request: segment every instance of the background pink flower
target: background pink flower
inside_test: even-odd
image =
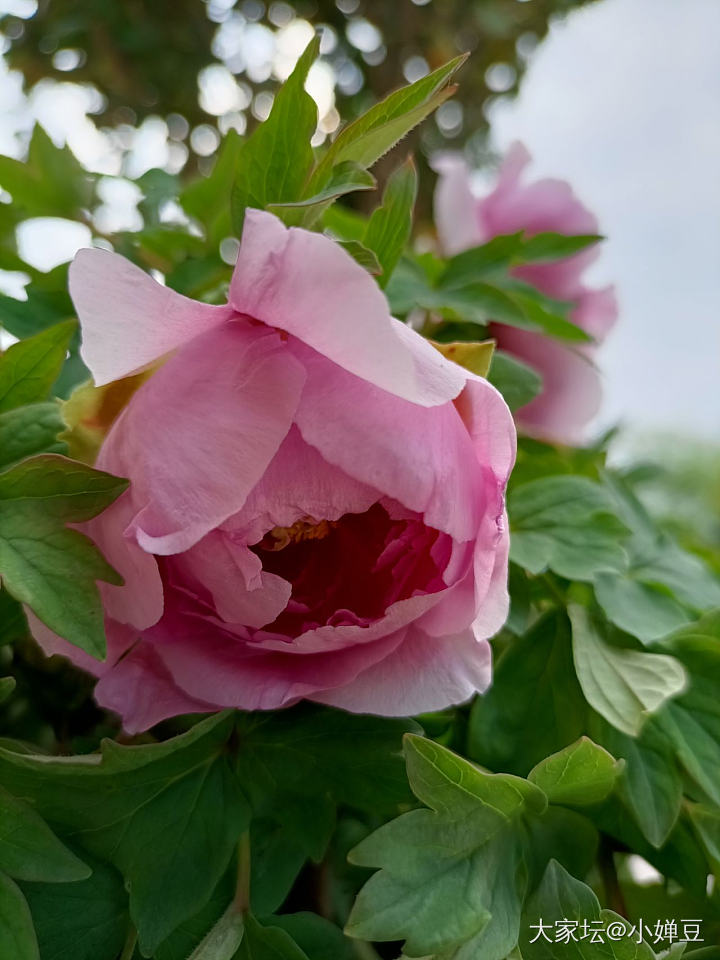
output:
[[[334,242],[319,234],[285,227],[270,214],[249,210],[226,307],[196,303],[160,285],[120,256],[96,249],[80,251],[71,268],[70,287],[82,326],[84,358],[99,385],[126,376],[166,356],[160,368],[139,388],[113,426],[100,451],[97,467],[131,479],[131,488],[102,515],[84,526],[125,580],[123,588],[102,584],[108,642],[107,662],[98,663],[33,620],[34,633],[48,653],[60,652],[98,676],[97,701],[122,715],[127,730],[138,731],[176,713],[234,707],[253,710],[283,707],[305,698],[358,711],[403,716],[461,702],[490,682],[489,637],[501,627],[507,612],[507,530],[503,494],[516,449],[513,423],[502,397],[486,382],[445,359],[420,336],[390,317],[384,297],[370,276]]]
[[[594,338],[596,344],[571,348],[545,336],[504,325],[492,325],[492,334],[500,347],[536,368],[544,380],[541,394],[518,411],[518,421],[535,436],[574,445],[582,441],[584,428],[599,409],[601,397],[600,377],[592,362],[595,349],[611,329],[618,315],[614,288],[591,289],[583,281],[583,272],[600,253],[596,246],[558,261],[519,267],[514,272],[517,277],[531,284],[549,297],[574,303],[570,319]],[[452,255],[501,235],[523,231],[529,236],[544,232],[578,235],[598,233],[597,219],[580,203],[568,183],[550,178],[523,184],[523,174],[531,158],[523,144],[513,144],[501,166],[495,188],[483,197],[476,197],[471,190],[470,170],[458,157],[445,156],[436,163],[439,174],[435,197],[435,216],[439,238],[446,254]]]

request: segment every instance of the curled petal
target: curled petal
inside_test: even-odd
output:
[[[427,377],[427,361],[420,367],[413,352],[397,331],[384,296],[370,275],[334,241],[319,234],[295,228],[287,229],[276,217],[261,211],[249,209],[246,213],[241,247],[230,290],[230,301],[236,310],[293,335],[343,368],[393,394],[423,406],[441,404],[457,395],[463,384],[462,375],[438,355],[435,359],[433,377]]]
[[[95,248],[85,248],[78,252],[69,269],[69,289],[81,323],[82,341],[81,354],[97,385],[102,385],[136,372],[200,334],[229,319],[234,311],[227,306],[212,306],[189,299],[158,283],[138,267],[118,254]]]

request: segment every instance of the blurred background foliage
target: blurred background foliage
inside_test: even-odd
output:
[[[51,83],[72,82],[89,88],[88,100],[93,120],[121,152],[131,146],[144,123],[166,134],[169,147],[167,167],[172,171],[206,169],[223,133],[232,127],[242,134],[267,116],[277,84],[287,77],[313,26],[322,32],[321,58],[310,75],[309,86],[319,105],[318,143],[335,132],[341,117],[349,121],[390,90],[419,78],[461,52],[471,52],[456,99],[440,108],[434,121],[422,129],[423,146],[428,150],[469,141],[477,152],[483,149],[488,104],[495,98],[516,94],[528,60],[553,19],[596,0],[297,0],[293,3],[244,0],[42,0],[15,0],[16,15],[6,14],[0,21],[8,65],[22,73],[28,93]]]

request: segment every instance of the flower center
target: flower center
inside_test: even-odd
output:
[[[282,550],[291,544],[297,544],[307,540],[321,540],[329,535],[332,528],[338,525],[336,521],[321,520],[317,522],[310,517],[306,520],[299,520],[289,527],[275,527],[266,534],[257,546],[260,550],[275,552]]]
[[[265,629],[292,637],[317,626],[365,625],[383,615],[391,603],[420,593],[433,592],[444,588],[441,572],[448,560],[448,537],[426,526],[418,515],[394,520],[381,504],[377,503],[363,514],[346,514],[335,521],[303,519],[290,526],[274,528],[251,548],[261,560],[264,570],[280,576],[292,585],[292,595],[285,610]]]

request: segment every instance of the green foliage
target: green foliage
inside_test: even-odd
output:
[[[497,663],[492,686],[486,694],[474,702],[470,719],[468,750],[470,756],[493,770],[505,770],[524,776],[543,759],[577,740],[583,733],[585,703],[573,666],[569,624],[566,615],[559,613],[547,613],[527,634],[510,644]]]
[[[417,191],[417,173],[412,159],[408,158],[406,162],[394,172],[388,180],[383,196],[382,203],[373,213],[368,223],[363,239],[364,245],[374,251],[383,271],[378,281],[381,287],[385,287],[395,268],[408,242],[412,227],[412,217]]]
[[[19,887],[7,876],[0,872],[0,956],[11,957],[15,960],[40,960],[38,944],[29,907]]]
[[[46,400],[61,370],[75,325],[72,321],[66,321],[11,346],[0,358],[0,414],[24,405]]]
[[[130,913],[138,930],[141,947],[149,957],[161,941],[208,899],[225,870],[241,832],[248,826],[248,808],[223,747],[233,726],[230,717],[219,715],[195,726],[186,734],[164,744],[124,747],[105,740],[101,756],[94,756],[91,763],[81,761],[48,763],[45,759],[0,751],[0,777],[9,788],[18,787],[25,798],[31,798],[39,813],[91,853],[112,863],[122,874],[130,893]]]
[[[88,879],[91,871],[58,840],[34,810],[22,801],[15,798],[4,789],[0,788],[0,868],[15,879],[53,883]]]
[[[57,148],[40,125],[36,125],[33,131],[27,158],[24,162],[0,155],[0,186],[12,195],[13,200],[27,216],[54,216],[78,219],[82,208],[88,204],[91,194],[88,177],[68,147]]]
[[[129,922],[126,891],[120,875],[114,868],[83,850],[83,859],[92,869],[92,876],[87,879],[68,883],[21,882],[21,887],[30,908],[42,958],[50,957],[54,960],[116,960],[126,939]]]
[[[493,360],[488,375],[488,380],[501,392],[512,412],[528,403],[538,395],[542,388],[542,377],[530,367],[508,354],[500,350],[495,350]]]
[[[431,809],[415,810],[385,825],[360,844],[350,855],[354,863],[382,868],[360,892],[346,929],[350,935],[366,939],[389,940],[406,939],[405,950],[410,956],[443,955],[459,958],[481,955],[491,960],[503,959],[515,945],[526,881],[521,868],[525,818],[542,815],[548,803],[542,791],[527,781],[507,775],[488,775],[433,742],[408,736],[405,746],[410,783],[418,798]]]
[[[530,771],[527,778],[542,789],[550,802],[575,806],[582,806],[603,801],[612,791],[621,767],[607,751],[595,744],[586,736],[542,761]]]
[[[122,581],[84,534],[65,525],[89,520],[111,503],[128,486],[125,481],[58,456],[48,455],[26,460],[0,475],[0,568],[5,588],[17,600],[28,605],[45,624],[61,636],[95,656],[105,657],[105,641],[102,609],[95,581],[100,579],[116,584]]]
[[[465,54],[456,58],[419,80],[392,93],[340,132],[318,165],[311,179],[309,190],[311,195],[324,187],[332,175],[333,168],[341,163],[349,161],[366,168],[370,167],[416,126],[455,92],[455,87],[449,86],[450,80],[467,58]]]
[[[638,736],[648,715],[657,712],[664,703],[679,694],[686,687],[686,675],[681,663],[672,657],[613,646],[604,639],[595,628],[584,608],[574,605],[569,610],[573,628],[573,652],[578,679],[588,703],[610,723],[622,732],[632,736]]]
[[[628,530],[611,511],[611,504],[603,488],[582,476],[556,476],[537,479],[513,488],[510,494],[508,507],[512,524],[511,558],[535,575],[549,569],[569,579],[590,580],[597,574],[608,571],[623,571],[628,561],[621,542]]]
[[[313,152],[309,142],[317,125],[317,110],[314,100],[305,92],[304,87],[308,72],[319,51],[319,37],[315,37],[300,58],[292,74],[276,96],[269,117],[240,148],[235,171],[235,182],[232,194],[232,209],[233,223],[237,236],[241,234],[245,208],[252,207],[262,209],[269,203],[279,204],[299,199],[305,182],[313,162]]]

